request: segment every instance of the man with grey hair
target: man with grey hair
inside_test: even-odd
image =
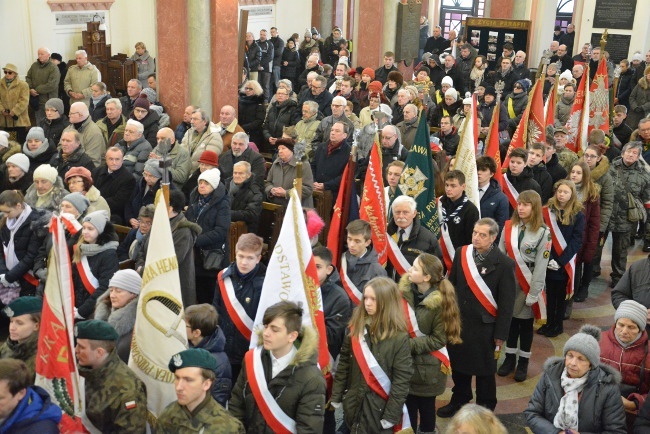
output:
[[[123,139],[116,145],[123,150],[124,158],[123,166],[139,181],[142,177],[144,166],[147,161],[152,150],[151,145],[144,136],[144,128],[143,124],[133,119],[129,119],[126,124]]]
[[[413,144],[418,125],[418,108],[414,104],[410,103],[403,107],[403,120],[395,125],[399,130],[401,134],[402,144],[408,151]]]
[[[438,257],[442,261],[442,251],[435,235],[428,229],[422,225],[417,215],[416,202],[411,196],[402,195],[395,198],[391,206],[391,217],[387,225],[387,232],[393,239],[396,243],[399,251],[410,265],[413,265],[415,259],[422,253],[428,253]],[[389,261],[386,268],[388,276],[399,283],[400,276],[391,260]]]
[[[386,173],[386,169],[391,162],[396,160],[405,161],[409,151],[403,146],[398,128],[395,126],[390,124],[383,127],[381,131],[380,142],[381,140],[382,162],[382,173]]]
[[[332,112],[331,104],[333,99],[333,95],[326,91],[327,79],[320,75],[313,78],[311,86],[305,93],[299,96],[297,107],[292,116],[292,123],[295,124],[301,119],[301,109],[304,102],[309,101],[315,101],[319,107],[319,112],[323,114],[323,116],[330,116]]]
[[[251,171],[254,176],[254,180],[263,190],[265,175],[265,162],[262,155],[249,146],[249,136],[243,132],[238,132],[233,135],[231,142],[231,148],[219,157],[219,168],[223,180],[233,177],[233,166],[239,162],[245,161],[250,165]]]
[[[88,61],[86,50],[79,50],[75,52],[76,65],[69,67],[64,82],[64,90],[70,98],[70,104],[77,102],[83,102],[89,106],[92,93],[91,86],[101,80],[101,75],[98,69]]]
[[[95,166],[99,166],[104,156],[107,146],[101,130],[92,120],[90,115],[88,106],[82,102],[76,102],[71,105],[69,115],[70,124],[64,131],[74,130],[80,133],[82,143],[86,153],[92,160]]]
[[[252,174],[250,162],[246,161],[240,161],[234,164],[232,176],[225,179],[225,185],[230,197],[231,213],[231,222],[243,221],[247,226],[248,232],[256,233],[259,219],[262,209],[263,195],[262,188],[256,180],[256,176]]]
[[[101,131],[108,148],[109,147],[114,146],[122,139],[127,119],[122,113],[122,104],[118,98],[110,98],[105,102],[106,116],[96,122],[97,125]]]
[[[196,109],[191,116],[191,122],[192,126],[184,135],[181,145],[190,152],[192,165],[192,171],[196,170],[199,164],[198,161],[202,153],[206,150],[210,150],[214,152],[218,155],[222,154],[223,146],[223,142],[220,134],[216,126],[211,120],[207,112],[202,109]]]
[[[181,189],[190,175],[191,168],[190,153],[177,142],[173,130],[167,127],[163,127],[156,133],[157,144],[149,154],[147,158],[159,160],[166,156],[167,159],[171,160],[172,164],[169,170],[171,180],[178,189]],[[164,143],[166,139],[169,143]]]
[[[316,131],[320,124],[318,109],[318,104],[313,101],[306,101],[302,107],[302,119],[295,125],[295,129],[299,142],[301,141],[305,143],[305,151],[310,161],[313,159],[314,148],[312,145],[316,132]]]
[[[315,76],[322,74],[323,70],[319,64],[319,60],[320,56],[316,53],[313,53],[308,56],[305,66],[305,70],[299,75],[297,82],[301,89],[306,85],[310,85],[309,78],[309,73],[316,72]]]
[[[225,105],[221,108],[219,117],[220,121],[216,125],[222,138],[223,144],[223,150],[224,152],[230,149],[232,137],[235,133],[244,132],[244,130],[238,123],[236,116],[236,111],[234,107],[229,105]]]
[[[329,134],[332,127],[336,122],[344,122],[347,126],[347,137],[348,141],[351,141],[354,131],[354,123],[346,116],[344,111],[348,101],[342,96],[337,96],[332,99],[331,106],[332,115],[323,118],[316,130],[312,143],[319,144],[329,138]]]
[[[34,111],[35,115],[36,123],[39,124],[45,119],[45,114],[44,110],[45,104],[49,99],[58,97],[58,91],[60,79],[60,72],[57,66],[49,60],[51,53],[49,49],[45,47],[40,47],[37,52],[37,59],[31,66],[26,75],[25,80],[30,89],[30,105]]]
[[[512,67],[513,67],[513,71],[512,71],[516,78],[515,81],[523,79],[530,79],[531,77],[530,71],[527,66],[525,61],[526,59],[526,52],[520,50],[515,53],[515,55]]]
[[[315,151],[314,160],[312,167],[314,183],[313,184],[313,190],[322,192],[326,190],[331,191],[335,201],[341,183],[341,179],[349,158],[351,147],[347,139],[349,132],[347,123],[340,121],[336,121],[331,127],[329,132],[328,141],[321,143]]]
[[[137,79],[131,79],[127,84],[127,95],[121,97],[120,100],[122,104],[122,110],[127,119],[131,114],[134,108],[134,104],[136,99],[140,96],[142,90],[142,86],[141,82]]]
[[[61,134],[60,144],[60,148],[58,152],[51,157],[49,164],[56,168],[61,179],[65,179],[65,175],[72,167],[84,167],[92,172],[96,168],[91,159],[84,151],[81,140],[81,134],[75,130],[66,130]]]

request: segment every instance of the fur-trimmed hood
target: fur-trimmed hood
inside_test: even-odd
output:
[[[587,375],[591,377],[587,382],[596,381],[606,384],[611,384],[618,385],[621,381],[621,375],[619,371],[610,366],[600,362],[599,366],[590,370]],[[544,362],[543,369],[544,372],[556,371],[560,374],[564,367],[564,358],[562,357],[555,356],[549,358]],[[599,370],[601,374],[596,374],[602,378],[593,379],[593,374],[598,372]]]
[[[310,326],[302,326],[300,334],[294,344],[297,349],[294,359],[290,362],[289,366],[297,366],[308,363],[315,363],[318,351],[318,335],[315,329]],[[263,328],[261,328],[257,332],[258,342],[260,345],[263,341]]]
[[[408,274],[404,274],[401,278],[398,285],[400,291],[405,299],[412,305],[414,305],[414,297],[412,289],[413,284],[409,280]],[[424,299],[421,303],[422,304],[429,309],[433,309],[439,306],[442,301],[442,296],[439,290],[434,290],[427,296]]]
[[[13,155],[21,152],[21,146],[16,141],[10,140],[9,145],[8,147],[3,150],[5,151],[1,153],[3,163],[6,163],[7,159]]]
[[[601,160],[591,172],[591,176],[593,181],[595,181],[599,179],[603,176],[609,171],[610,163],[608,158],[604,155],[603,155]]]
[[[132,332],[134,327],[137,311],[138,297],[134,298],[122,308],[116,310],[111,307],[110,303],[107,304],[106,300],[110,297],[109,291],[106,291],[98,298],[95,311],[94,319],[102,320],[107,322],[114,327],[120,336],[123,336]]]
[[[88,190],[85,194],[85,196],[90,202],[94,202],[98,200],[101,196],[101,194],[99,190],[93,184]]]

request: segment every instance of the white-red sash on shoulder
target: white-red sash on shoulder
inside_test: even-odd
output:
[[[61,213],[61,220],[64,224],[65,228],[70,234],[74,235],[82,229],[82,226],[75,217],[68,213]]]
[[[387,248],[388,258],[394,268],[400,276],[404,275],[408,270],[412,266],[405,257],[399,248],[392,236],[387,236],[388,243]]]
[[[511,219],[505,222],[504,234],[506,251],[509,257],[515,261],[515,275],[520,286],[527,296],[530,291],[530,283],[532,280],[532,273],[522,256],[518,244],[519,234],[520,230],[518,225],[513,225]],[[546,314],[544,295],[542,291],[537,303],[532,306],[533,313],[536,319],[540,319],[545,318]]]
[[[351,337],[351,344],[354,355],[366,382],[372,391],[378,395],[384,400],[388,401],[391,387],[391,381],[379,364],[369,348],[364,336],[360,338],[355,335]],[[400,422],[393,426],[393,432],[398,432],[411,427],[408,412],[404,403],[402,418]]]
[[[402,305],[407,321],[408,334],[412,337],[419,337],[426,336],[420,330],[417,321],[414,309],[410,305],[404,297],[402,300]],[[446,347],[443,347],[438,350],[434,350],[429,354],[441,361],[441,371],[448,375],[451,371],[449,355]]]
[[[519,194],[512,184],[509,180],[507,174],[504,173],[501,179],[501,185],[505,195],[508,199],[509,203],[513,209],[517,209],[517,201]]]
[[[249,317],[240,301],[237,299],[231,279],[229,277],[223,278],[223,269],[218,274],[218,284],[222,299],[230,317],[234,324],[242,335],[250,341],[254,324],[254,320]]]
[[[559,256],[563,253],[567,246],[567,243],[558,225],[556,215],[547,207],[543,207],[543,216],[545,221],[551,232],[553,246],[555,253]],[[569,297],[574,293],[574,280],[576,265],[576,258],[577,254],[575,254],[567,263],[564,267],[568,275],[568,279],[566,292]]]
[[[461,262],[464,275],[471,290],[483,307],[493,316],[497,317],[498,307],[496,302],[489,287],[488,287],[475,264],[473,257],[473,251],[474,249],[472,245],[468,245],[461,248]]]
[[[344,254],[341,258],[341,267],[340,274],[343,287],[347,293],[354,304],[357,305],[360,303],[363,298],[363,293],[359,290],[348,276],[347,273],[347,260]]]
[[[444,222],[442,212],[443,206],[441,202],[441,198],[438,198],[438,215],[440,226],[440,244],[447,273],[451,270],[452,265],[455,255],[455,249],[450,237],[447,226]]]
[[[80,261],[76,263],[77,270],[84,286],[88,293],[92,295],[95,292],[99,285],[98,281],[91,271],[87,257],[83,254]]]
[[[268,389],[261,357],[262,347],[258,347],[248,351],[245,356],[246,369],[247,379],[256,403],[267,424],[275,433],[288,434],[297,433],[296,422],[285,413],[278,404]]]

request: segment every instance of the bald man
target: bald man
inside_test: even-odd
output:
[[[237,122],[235,108],[229,105],[224,105],[220,111],[220,122],[217,123],[217,128],[220,128],[220,133],[222,137],[224,147],[223,148],[223,152],[225,152],[231,148],[232,136],[236,133],[241,132],[245,132],[243,128]]]
[[[51,53],[49,49],[45,47],[40,47],[37,52],[37,59],[31,66],[26,75],[25,79],[30,89],[30,106],[34,111],[37,124],[40,124],[45,118],[44,106],[49,99],[58,97],[58,93],[60,77],[60,72],[57,66],[49,60]]]
[[[516,81],[524,78],[529,79],[531,78],[530,70],[528,68],[526,64],[526,52],[520,50],[516,52],[513,64],[512,63],[513,73],[516,77]]]
[[[171,180],[178,189],[181,189],[190,175],[191,169],[191,158],[188,150],[177,144],[176,138],[173,130],[167,127],[159,129],[156,136],[157,144],[148,157],[151,159],[162,159],[166,153],[168,159],[171,159],[172,164],[169,170],[171,176]],[[169,145],[165,145],[165,140],[169,141]]]
[[[81,143],[86,153],[91,159],[95,167],[101,166],[107,147],[106,141],[101,130],[92,120],[90,116],[88,106],[83,102],[74,102],[70,108],[69,117],[70,125],[63,131],[68,131],[73,130],[78,132],[81,136]]]

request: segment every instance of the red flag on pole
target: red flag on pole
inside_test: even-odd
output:
[[[358,218],[358,206],[351,206],[352,201],[356,204],[356,192],[354,175],[356,170],[356,161],[351,157],[346,166],[343,173],[337,199],[334,206],[329,229],[327,241],[327,247],[331,250],[333,257],[334,265],[340,269],[340,259],[344,250],[346,227],[349,222]]]
[[[557,78],[547,98],[545,112],[545,124],[546,126],[550,125],[554,125],[554,111],[558,101],[558,84],[559,80]]]
[[[594,80],[590,85],[589,106],[589,115],[588,134],[594,129],[601,129],[605,134],[609,134],[609,89],[607,63],[605,59],[601,57]]]
[[[386,208],[382,169],[381,152],[380,154],[379,145],[376,141],[372,147],[369,158],[369,162],[364,183],[364,188],[359,211],[359,217],[370,224],[372,233],[372,243],[374,248],[378,254],[378,261],[383,266],[386,264],[387,258]]]
[[[574,152],[578,152],[582,147],[582,143],[586,141],[588,132],[589,110],[589,97],[587,89],[589,89],[588,83],[589,79],[589,66],[586,64],[585,70],[577,89],[575,98],[566,127],[568,131],[568,135],[567,148]]]
[[[495,180],[500,183],[503,177],[500,157],[499,138],[499,124],[500,108],[501,104],[498,99],[495,106],[490,124],[488,134],[486,138],[486,146],[485,155],[491,157],[495,160],[497,169],[496,173],[494,175]]]

